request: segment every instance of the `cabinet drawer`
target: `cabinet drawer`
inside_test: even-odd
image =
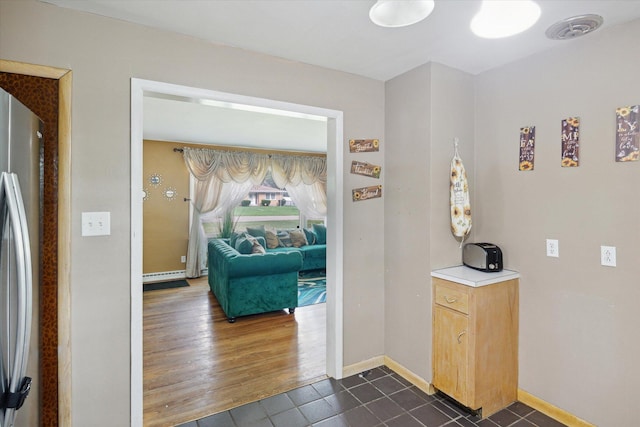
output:
[[[469,314],[469,299],[467,293],[447,287],[436,285],[435,286],[435,300],[436,304],[467,314]]]

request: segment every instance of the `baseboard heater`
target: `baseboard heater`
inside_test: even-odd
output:
[[[149,283],[153,282],[173,280],[182,279],[186,278],[186,270],[177,270],[175,271],[159,272],[149,273],[143,274],[143,283]],[[201,275],[207,275],[209,269],[201,270]]]

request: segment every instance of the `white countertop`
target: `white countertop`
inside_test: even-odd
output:
[[[483,272],[461,265],[432,271],[431,276],[473,287],[478,287],[493,284],[500,282],[519,278],[520,274],[518,272],[509,270],[503,270],[499,272]]]

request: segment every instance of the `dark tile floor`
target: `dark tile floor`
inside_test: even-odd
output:
[[[564,425],[522,403],[517,402],[483,420],[466,413],[438,395],[429,396],[385,366],[340,380],[328,379],[198,420],[184,424],[179,427],[373,427],[377,426],[398,427],[469,427],[473,426],[490,427],[500,426],[505,427],[559,427]]]

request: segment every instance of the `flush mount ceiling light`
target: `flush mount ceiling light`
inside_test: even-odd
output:
[[[483,0],[480,10],[473,18],[470,25],[471,29],[477,36],[490,39],[508,37],[522,32],[533,26],[540,16],[541,10],[538,4],[531,0]]]
[[[604,20],[601,16],[593,14],[583,15],[568,18],[560,21],[554,24],[546,30],[545,35],[549,38],[555,40],[564,40],[571,39],[585,35],[597,29],[602,25]]]
[[[371,21],[380,26],[385,27],[400,27],[412,25],[426,18],[433,10],[435,5],[434,0],[378,0],[371,8],[369,14]]]

